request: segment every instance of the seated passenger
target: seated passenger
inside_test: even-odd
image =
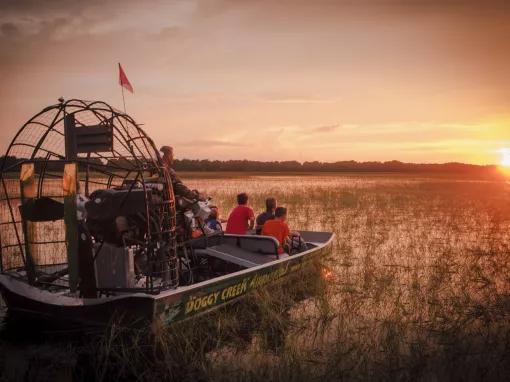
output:
[[[278,249],[278,253],[281,254],[285,252],[283,248],[288,246],[290,231],[288,226],[286,223],[287,213],[287,209],[283,207],[277,207],[275,210],[275,215],[274,219],[266,221],[262,229],[262,235],[275,237],[279,244]]]
[[[245,193],[240,193],[237,197],[238,206],[233,209],[229,216],[225,232],[228,234],[236,234],[243,235],[247,233],[247,231],[253,229],[255,220],[254,215],[252,208],[248,206],[248,195]]]
[[[261,234],[263,225],[267,220],[271,220],[274,219],[274,213],[277,206],[277,202],[275,198],[271,197],[266,199],[266,211],[258,215],[256,219],[256,234],[259,235]]]
[[[219,210],[217,206],[210,206],[211,212],[208,219],[206,221],[206,226],[213,231],[222,231],[222,224],[221,226],[222,221],[219,217]]]

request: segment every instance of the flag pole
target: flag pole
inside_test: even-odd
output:
[[[124,113],[127,114],[126,111],[125,99],[124,92],[124,88],[125,87],[121,86],[122,97],[124,110]]]

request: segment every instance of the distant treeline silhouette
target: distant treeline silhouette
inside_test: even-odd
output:
[[[178,171],[202,171],[206,172],[213,171],[240,172],[407,172],[466,173],[484,175],[492,175],[498,173],[497,166],[491,165],[476,165],[451,162],[453,163],[431,164],[407,163],[396,161],[379,162],[375,161],[368,162],[346,161],[329,162],[309,161],[301,163],[297,161],[274,161],[268,162],[245,160],[227,160],[223,161],[215,160],[200,160],[183,159],[179,160],[175,160],[174,167]]]
[[[476,165],[453,162],[452,163],[432,164],[408,163],[397,161],[378,162],[374,161],[367,162],[347,161],[328,162],[308,161],[301,163],[297,161],[263,161],[241,160],[215,160],[177,159],[174,164],[174,168],[178,171],[201,172],[316,172],[389,172],[434,173],[449,173],[468,174],[484,176],[491,176],[499,174],[497,166],[491,165]],[[21,160],[15,157],[0,157],[0,163],[5,162],[3,169],[10,168],[14,171],[18,170],[17,164]],[[126,167],[128,160],[120,158],[112,161],[106,165],[110,165],[114,168]],[[51,163],[44,165],[42,160],[36,167],[45,166],[48,170],[62,168],[62,163]],[[95,166],[101,167],[105,165],[97,158]]]

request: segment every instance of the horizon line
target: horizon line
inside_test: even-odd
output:
[[[273,163],[283,163],[294,162],[302,165],[306,163],[332,164],[353,162],[359,164],[366,164],[370,163],[377,164],[387,164],[396,163],[406,165],[459,165],[483,167],[501,167],[501,164],[491,163],[481,164],[455,161],[443,162],[406,162],[394,159],[392,160],[356,160],[352,159],[346,160],[324,161],[318,160],[310,160],[300,161],[295,159],[283,160],[273,160],[241,159],[222,159],[200,158],[177,158],[173,161],[199,161],[222,162],[236,161],[243,162]]]

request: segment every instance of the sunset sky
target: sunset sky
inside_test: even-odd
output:
[[[116,63],[121,62],[135,90],[135,95],[126,94],[127,110],[159,144],[174,145],[178,157],[194,158],[276,160],[399,160],[413,162],[440,162],[499,163],[510,143],[510,1],[314,1],[310,0],[284,1],[109,1],[3,1],[0,6],[0,148],[3,153],[17,129],[31,116],[61,96],[66,98],[101,99],[121,109],[122,101]]]

